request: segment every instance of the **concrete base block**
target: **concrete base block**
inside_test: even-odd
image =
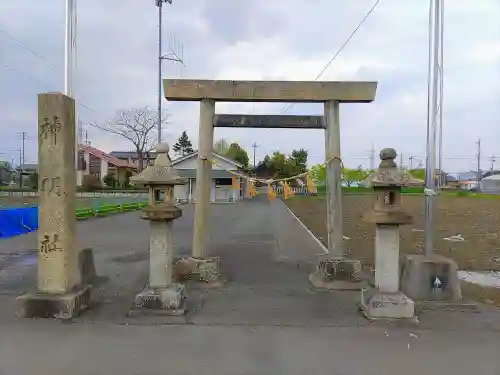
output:
[[[93,251],[91,248],[85,248],[79,252],[78,257],[78,265],[80,273],[81,280],[81,284],[86,285],[90,285],[95,288],[109,281],[109,277],[98,276],[96,272]]]
[[[215,257],[203,259],[191,258],[179,259],[174,265],[174,269],[173,276],[175,280],[180,281],[192,280],[207,283],[217,283],[220,279],[220,262],[219,258]]]
[[[368,289],[362,289],[360,306],[363,313],[368,319],[410,319],[414,317],[414,302],[402,293],[382,293],[375,289],[370,288]]]
[[[152,288],[148,286],[135,297],[135,310],[139,310],[152,312],[167,315],[182,315],[186,313],[186,296],[184,284],[173,283],[170,287],[164,288]]]
[[[462,295],[458,273],[458,266],[453,260],[439,255],[434,255],[428,256],[417,254],[403,256],[401,263],[401,272],[400,287],[401,291],[416,302],[436,301],[457,303],[462,301]]]
[[[326,258],[320,260],[314,273],[310,274],[309,279],[313,286],[317,289],[342,290],[361,290],[365,284],[361,277],[362,271],[362,263],[358,260],[342,258]]]
[[[22,316],[29,318],[51,318],[70,319],[76,317],[83,311],[89,307],[92,287],[88,285],[77,287],[74,291],[65,294],[57,295],[42,293],[28,293],[18,297],[17,300],[21,302]]]

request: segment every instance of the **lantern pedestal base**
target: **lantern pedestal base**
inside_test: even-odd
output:
[[[362,266],[360,260],[341,258],[326,258],[321,260],[320,260],[315,271],[309,275],[309,280],[316,289],[341,290],[361,290],[365,284],[361,278]]]
[[[360,309],[365,316],[369,319],[410,319],[414,317],[414,302],[401,292],[391,293],[384,293],[372,288],[367,289],[362,289],[361,294]]]
[[[416,302],[427,302],[431,301],[457,303],[462,301],[462,295],[460,283],[458,276],[458,266],[453,260],[439,255],[433,255],[427,256],[419,254],[412,254],[404,256],[401,263],[401,274],[400,287],[401,291]]]
[[[169,287],[161,288],[154,288],[147,286],[143,291],[136,295],[135,300],[135,307],[132,312],[150,312],[163,315],[184,315],[186,312],[186,294],[184,285],[175,283]]]

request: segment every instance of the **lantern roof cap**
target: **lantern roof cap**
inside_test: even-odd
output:
[[[409,173],[398,167],[394,160],[397,158],[397,151],[393,148],[385,148],[380,151],[379,155],[381,162],[377,170],[376,170],[369,176],[365,182],[367,186],[374,187],[393,187],[416,186],[424,186],[424,181],[415,178]]]
[[[143,170],[140,174],[133,176],[130,180],[133,184],[140,185],[153,185],[157,186],[166,185],[183,185],[187,183],[187,180],[179,176],[177,172],[172,166],[172,162],[168,154],[170,149],[168,143],[164,142],[157,144],[155,150],[157,155],[154,163]]]

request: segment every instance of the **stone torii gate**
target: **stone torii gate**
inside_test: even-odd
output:
[[[211,161],[214,137],[214,127],[297,128],[309,129],[320,128],[325,129],[325,143],[326,159],[330,161],[327,166],[327,205],[328,255],[318,263],[317,272],[310,277],[312,283],[317,287],[334,289],[341,288],[359,288],[359,272],[362,266],[358,260],[348,260],[344,258],[341,176],[339,103],[371,103],[375,98],[377,82],[328,82],[306,81],[242,81],[218,80],[164,79],[165,99],[173,101],[200,101],[200,115],[196,197],[192,259],[207,265],[211,264],[213,268],[218,267],[218,261],[207,256],[207,247],[209,242]],[[215,101],[234,102],[285,102],[324,103],[324,116],[237,115],[215,114]]]

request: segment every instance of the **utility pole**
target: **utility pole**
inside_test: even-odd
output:
[[[401,152],[400,157],[400,168],[402,171],[403,167],[403,155]]]
[[[426,179],[425,177],[426,188],[429,193],[425,195],[424,218],[425,216],[424,227],[424,253],[427,257],[433,253],[433,234],[435,223],[434,201],[437,188],[436,183],[436,135],[440,134],[441,122],[441,108],[442,70],[443,66],[441,49],[443,48],[442,27],[442,20],[444,11],[443,4],[443,0],[430,0],[429,17],[429,38],[428,71],[428,92],[427,125],[426,160]]]
[[[77,46],[77,0],[66,0],[65,3],[66,7],[65,12],[65,26],[64,71],[64,94],[76,100],[75,78],[76,74]],[[75,141],[75,169],[78,170],[78,134],[76,134]],[[78,112],[75,105],[75,118],[78,119]]]
[[[23,168],[25,161],[25,141],[27,137],[27,133],[23,131],[21,134],[22,146],[19,150],[19,158],[20,162],[19,169],[20,176],[19,183],[19,187],[22,188],[23,186]]]
[[[491,164],[491,173],[495,172],[494,171],[494,165],[496,161],[496,157],[495,156],[491,156],[490,158]]]
[[[375,167],[375,149],[373,144],[372,144],[370,152],[370,170],[373,171],[374,171]]]
[[[478,139],[476,143],[477,145],[477,168],[476,177],[477,187],[479,190],[479,185],[481,177],[481,139]]]
[[[22,152],[22,148],[21,148],[17,151],[19,151],[19,188],[22,188],[23,184],[22,182],[23,170]]]
[[[163,15],[163,3],[167,3],[172,4],[172,0],[155,0],[156,4],[158,8],[158,41],[158,111],[157,118],[158,116],[157,133],[158,144],[162,141],[162,90],[162,64],[163,60],[167,60],[175,62],[179,62],[184,65],[183,59],[175,51],[171,51],[171,53],[167,55],[163,55],[162,46]]]
[[[252,144],[253,152],[253,165],[255,169],[256,166],[256,148],[259,147],[255,142]]]
[[[413,164],[414,156],[411,156],[407,159],[409,159],[409,170],[411,171],[413,168]]]

